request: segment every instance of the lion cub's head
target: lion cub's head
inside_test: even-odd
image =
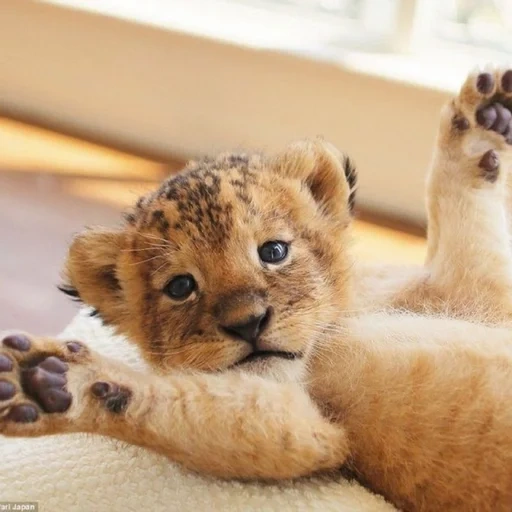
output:
[[[140,199],[120,230],[91,229],[78,236],[70,248],[66,270],[67,283],[63,290],[95,308],[104,321],[137,342],[148,361],[163,370],[178,367],[213,371],[236,367],[289,376],[301,368],[314,343],[322,337],[345,306],[349,293],[350,260],[347,254],[347,232],[354,195],[355,173],[349,162],[333,146],[321,141],[293,144],[283,154],[268,159],[261,156],[227,155],[190,164],[179,174],[168,179],[154,192]]]

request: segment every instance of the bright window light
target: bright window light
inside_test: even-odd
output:
[[[443,0],[435,7],[435,16],[437,23],[434,24],[434,36],[444,40],[470,44],[495,50],[512,52],[512,1],[508,0]]]
[[[468,69],[485,62],[510,63],[512,51],[512,0],[143,0],[46,0],[47,2],[95,12],[165,29],[174,30],[257,48],[288,52],[340,63],[356,70],[443,89],[454,89]]]

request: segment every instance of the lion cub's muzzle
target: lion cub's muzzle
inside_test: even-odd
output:
[[[224,296],[219,301],[214,309],[214,313],[218,323],[218,328],[221,333],[233,339],[250,345],[252,351],[237,363],[272,357],[279,357],[287,359],[297,358],[296,354],[281,351],[274,348],[265,340],[265,336],[272,322],[274,314],[274,309],[268,302],[265,292],[239,292]]]

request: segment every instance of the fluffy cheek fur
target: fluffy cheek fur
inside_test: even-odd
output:
[[[329,310],[331,291],[328,284],[318,269],[320,264],[313,255],[306,253],[302,257],[280,271],[269,274],[267,278],[271,299],[271,303],[275,310],[275,315],[269,331],[264,340],[275,350],[280,350],[300,354],[304,357],[308,357],[310,348],[324,327],[329,315],[324,313]]]

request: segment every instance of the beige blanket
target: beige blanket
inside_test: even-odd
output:
[[[248,484],[221,481],[201,477],[186,471],[162,457],[139,448],[101,437],[81,435],[69,435],[32,439],[9,439],[0,437],[0,501],[38,501],[40,511],[129,512],[153,512],[166,511],[189,512],[212,511],[234,511],[285,512],[289,511],[356,512],[391,512],[395,510],[381,498],[372,494],[355,483],[350,483],[342,479],[309,479],[276,485]],[[82,339],[100,352],[118,358],[135,367],[143,367],[136,349],[81,312],[63,333],[61,337]]]

